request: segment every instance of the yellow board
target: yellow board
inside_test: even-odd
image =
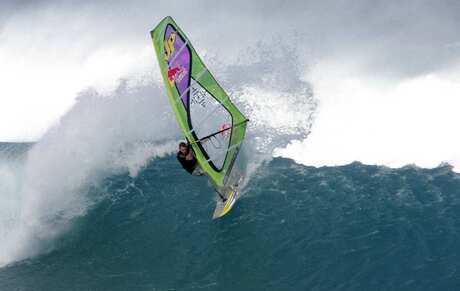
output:
[[[228,195],[227,199],[224,203],[219,197],[216,206],[216,208],[213,215],[213,219],[219,218],[222,217],[228,213],[233,207],[238,197],[238,193],[237,190],[233,189],[228,193]]]
[[[217,198],[216,207],[213,215],[213,219],[220,218],[224,216],[231,211],[239,197],[240,192],[242,188],[244,177],[238,170],[234,168],[227,182],[227,186],[223,187],[216,187],[216,192],[218,193]],[[221,198],[226,198],[225,203]]]

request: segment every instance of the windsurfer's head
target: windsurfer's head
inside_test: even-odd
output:
[[[188,147],[186,143],[184,142],[180,142],[179,145],[179,151],[183,154],[187,154],[188,150]]]

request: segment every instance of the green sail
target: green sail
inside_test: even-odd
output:
[[[177,25],[171,17],[166,17],[151,31],[151,35],[170,103],[174,111],[178,122],[185,136],[190,143],[200,166],[210,178],[217,187],[226,186],[227,179],[231,171],[245,135],[248,120],[232,102],[227,94],[217,82],[208,70],[183,32]]]

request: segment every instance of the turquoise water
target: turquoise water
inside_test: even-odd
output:
[[[460,179],[448,165],[429,170],[412,167],[396,169],[354,163],[346,166],[317,168],[302,166],[289,159],[277,158],[262,166],[250,181],[243,196],[229,215],[217,221],[211,220],[214,203],[214,193],[204,178],[190,176],[180,168],[173,155],[150,162],[135,178],[123,173],[108,177],[100,183],[89,188],[88,195],[98,201],[84,215],[74,218],[69,229],[52,242],[52,248],[36,256],[12,263],[0,269],[0,290],[320,290],[460,290],[459,238],[460,230]]]

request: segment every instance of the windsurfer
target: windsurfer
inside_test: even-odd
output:
[[[195,176],[200,176],[204,175],[204,173],[198,164],[197,160],[189,144],[187,144],[184,142],[180,142],[179,145],[179,150],[177,154],[177,158],[180,163],[184,169],[192,175]]]

